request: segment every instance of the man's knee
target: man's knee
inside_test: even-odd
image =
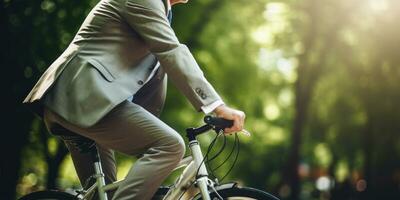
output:
[[[176,156],[173,156],[180,160],[184,156],[185,152],[185,143],[182,137],[178,134],[171,134],[166,141],[168,145],[167,144],[168,151],[172,154]]]
[[[180,155],[180,159],[182,159],[185,153],[186,148],[185,148],[186,146],[184,141],[182,137],[180,136],[179,135],[177,144],[178,146],[178,151]]]

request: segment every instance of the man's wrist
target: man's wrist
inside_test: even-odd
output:
[[[201,108],[204,113],[207,114],[212,113],[210,112],[215,112],[216,108],[217,108],[221,106],[225,104],[224,103],[222,100],[218,100],[216,101],[215,101],[212,103],[208,105],[202,106]]]
[[[213,114],[214,113],[218,115],[221,111],[222,113],[222,110],[224,110],[226,106],[227,105],[224,104],[220,105],[213,110]]]

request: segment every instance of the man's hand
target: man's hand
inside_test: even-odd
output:
[[[225,105],[220,105],[222,106],[218,106],[213,112],[217,115],[217,117],[223,118],[228,120],[232,120],[234,121],[233,126],[224,130],[225,133],[230,133],[242,131],[244,124],[245,115],[242,111],[231,108]]]

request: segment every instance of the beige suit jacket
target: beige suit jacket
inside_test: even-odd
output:
[[[101,0],[89,13],[72,42],[59,58],[55,60],[42,76],[23,102],[42,112],[40,108],[44,105],[70,122],[83,127],[89,127],[97,122],[114,107],[143,88],[144,83],[158,60],[162,66],[156,77],[162,87],[149,87],[150,93],[156,93],[150,106],[159,110],[163,103],[165,96],[166,74],[197,110],[220,99],[217,93],[205,78],[201,70],[187,47],[179,42],[167,19],[167,1],[157,0]]]

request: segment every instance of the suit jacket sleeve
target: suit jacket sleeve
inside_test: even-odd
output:
[[[200,111],[202,106],[209,105],[216,101],[222,100],[211,85],[205,78],[202,71],[187,47],[179,42],[167,19],[165,7],[162,0],[127,0],[125,4],[125,8],[123,15],[127,22],[144,41],[148,46],[149,50],[155,55],[173,83],[188,99],[195,108]]]

